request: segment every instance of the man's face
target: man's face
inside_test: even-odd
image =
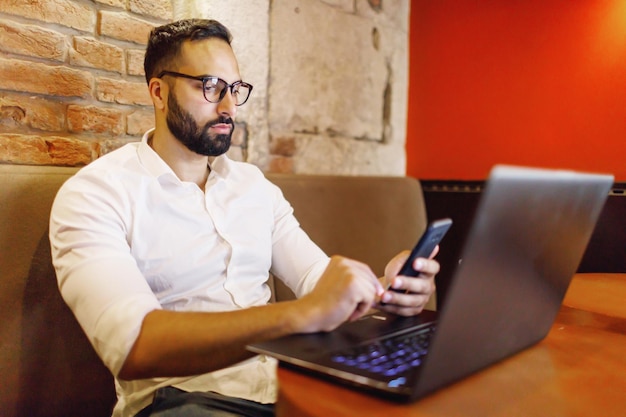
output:
[[[233,118],[236,114],[236,107],[229,90],[219,103],[210,103],[205,100],[202,90],[202,82],[183,78],[177,78],[170,82],[170,89],[167,101],[166,123],[173,136],[190,150],[198,154],[208,156],[218,156],[225,153],[230,147],[234,126]],[[219,77],[230,83],[240,80],[238,65],[230,45],[220,39],[210,39],[194,42],[187,42],[183,46],[176,71],[182,73],[194,76],[203,76],[210,75]]]
[[[168,111],[166,121],[169,129],[173,135],[175,137],[190,150],[201,155],[208,156],[218,156],[227,152],[230,147],[232,134],[234,129],[234,123],[231,117],[219,115],[217,119],[205,123],[201,126],[198,125],[193,115],[182,108],[173,91],[169,94],[168,103]],[[216,125],[230,125],[230,133],[217,133],[213,131]]]

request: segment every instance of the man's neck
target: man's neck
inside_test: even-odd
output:
[[[148,143],[153,149],[170,167],[181,181],[191,182],[196,183],[203,191],[211,169],[210,165],[215,158],[200,155],[190,150],[173,137],[156,136],[156,132],[148,139]]]

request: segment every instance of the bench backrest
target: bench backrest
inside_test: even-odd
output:
[[[50,206],[60,185],[76,172],[75,168],[0,165],[0,387],[0,415],[4,417],[71,416],[110,416],[115,399],[112,377],[96,355],[70,311],[60,296],[50,258],[50,249],[47,235]],[[283,191],[294,207],[296,215],[307,232],[329,254],[341,254],[365,261],[380,275],[388,259],[402,249],[411,247],[425,226],[426,214],[419,182],[411,178],[268,175]],[[279,301],[293,295],[279,283],[276,287],[275,296]]]

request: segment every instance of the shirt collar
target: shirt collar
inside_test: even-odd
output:
[[[148,142],[154,132],[154,128],[147,131],[142,138],[137,151],[140,162],[153,177],[158,178],[164,176],[172,176],[177,178],[173,171],[151,147]]]
[[[226,154],[224,154],[214,158],[213,162],[210,164],[211,172],[217,176],[222,178],[226,178],[232,167],[232,161],[228,158]]]
[[[142,138],[137,151],[140,162],[146,168],[150,174],[156,178],[167,177],[174,178],[180,182],[180,180],[169,166],[152,148],[148,142],[156,129],[152,128],[145,133]],[[226,178],[232,167],[232,162],[225,153],[215,158],[210,165],[211,171],[210,175],[214,175],[220,178]]]

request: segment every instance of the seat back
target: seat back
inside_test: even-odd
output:
[[[95,353],[71,312],[60,296],[50,256],[48,225],[50,208],[58,189],[78,169],[40,166],[0,165],[0,279],[2,283],[0,294],[0,414],[4,417],[82,416],[101,417],[110,416],[115,402],[113,378]],[[411,178],[268,175],[282,190],[295,209],[295,214],[308,234],[329,254],[342,254],[367,262],[379,276],[387,261],[400,250],[411,247],[425,226],[426,215],[419,182]],[[275,293],[278,300],[294,297],[280,282]]]
[[[408,177],[377,177],[290,175],[268,174],[268,179],[280,187],[288,201],[292,204],[295,216],[312,239],[329,255],[341,254],[367,263],[378,276],[382,276],[387,262],[396,254],[404,249],[411,249],[425,228],[427,219],[425,205],[420,184],[416,179]],[[294,296],[281,282],[275,281],[275,292],[277,300],[284,300]],[[430,304],[429,308],[434,308],[434,304]]]
[[[73,168],[39,167],[0,164],[0,278],[2,285],[0,300],[0,415],[5,417],[22,416],[110,416],[115,399],[113,379],[95,353],[71,312],[60,296],[51,262],[48,234],[48,220],[52,202],[60,185],[77,171]]]

